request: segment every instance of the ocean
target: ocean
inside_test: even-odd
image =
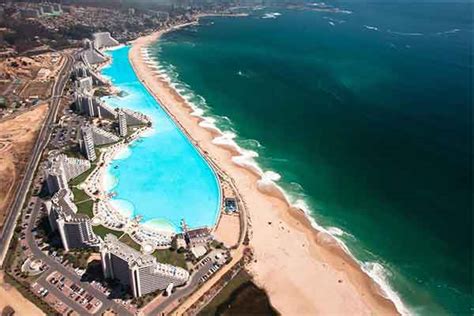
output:
[[[366,271],[384,287],[399,309],[418,314],[471,314],[472,284],[471,146],[472,56],[471,48],[473,36],[472,5],[468,3],[357,3],[341,1],[338,12],[272,8],[252,11],[249,17],[210,17],[201,19],[201,24],[165,34],[149,51],[159,60],[161,70],[176,89],[246,151],[247,156],[283,188],[291,201],[307,211],[316,223],[344,242]]]

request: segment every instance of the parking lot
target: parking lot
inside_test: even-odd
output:
[[[49,275],[46,279],[47,282],[54,286],[65,295],[88,312],[90,313],[94,313],[102,307],[102,302],[93,296],[84,289],[80,285],[76,284],[71,280],[60,273],[56,271]]]
[[[55,127],[51,135],[50,147],[57,149],[62,149],[71,145],[76,142],[77,138],[79,134],[80,127],[85,124],[86,119],[84,117],[74,113],[69,109],[65,109],[59,123]]]
[[[203,259],[196,265],[196,269],[198,269],[197,273],[199,277],[199,283],[202,283],[208,280],[214,274],[225,264],[227,257],[226,252],[221,250],[213,250]]]
[[[69,307],[65,304],[53,294],[44,288],[41,284],[37,283],[33,283],[31,287],[32,291],[43,299],[59,313],[62,314],[66,314],[70,311]]]

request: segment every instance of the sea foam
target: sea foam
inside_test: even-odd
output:
[[[379,29],[379,28],[374,26],[364,25],[365,28],[369,30],[378,31]]]
[[[281,16],[281,13],[277,12],[270,12],[272,13],[267,13],[262,16],[262,19],[275,19],[279,16]]]
[[[456,29],[452,29],[445,31],[435,33],[435,35],[445,35],[452,34],[456,33],[460,31],[460,29],[454,28]]]
[[[387,30],[388,33],[401,36],[421,36],[425,35],[423,33],[413,32],[402,32]]]
[[[410,314],[395,291],[390,286],[386,276],[386,270],[378,263],[373,263],[369,264],[359,261],[353,254],[341,238],[345,235],[355,237],[336,227],[332,227],[326,228],[318,224],[315,219],[308,204],[305,199],[298,198],[284,190],[277,182],[281,179],[281,175],[274,171],[269,170],[265,171],[257,162],[255,159],[259,156],[257,152],[243,148],[235,141],[237,134],[233,131],[223,131],[215,123],[224,120],[220,117],[216,116],[211,117],[204,108],[208,108],[206,101],[202,96],[196,94],[186,85],[179,81],[175,66],[157,61],[158,67],[163,70],[163,76],[172,88],[180,85],[185,87],[181,93],[174,88],[177,93],[181,95],[188,105],[193,111],[191,115],[201,118],[200,126],[211,131],[217,135],[211,142],[215,145],[233,152],[234,154],[231,159],[233,163],[248,170],[260,178],[256,181],[258,190],[264,193],[279,197],[285,201],[291,207],[302,211],[310,222],[313,228],[330,236],[338,243],[340,247],[360,265],[362,270],[375,282],[377,283],[383,292],[382,294],[393,302],[400,313],[406,315]],[[192,102],[191,99],[198,99],[200,102]],[[186,96],[182,95],[186,91]],[[277,14],[274,18],[281,14]]]

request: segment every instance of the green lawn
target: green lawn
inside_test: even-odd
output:
[[[73,187],[72,190],[74,197],[74,202],[78,209],[78,213],[87,215],[90,219],[94,217],[93,211],[93,207],[94,201],[82,190],[76,187]]]
[[[158,261],[158,262],[162,263],[169,264],[187,269],[186,261],[185,259],[185,255],[181,254],[176,251],[172,251],[168,249],[164,249],[166,250],[155,250],[152,255],[156,257]]]
[[[120,241],[126,244],[134,249],[140,252],[141,246],[137,243],[127,234],[123,234],[123,235],[120,239]]]
[[[90,197],[82,190],[76,187],[72,187],[72,192],[74,196],[74,203],[77,204],[84,201],[89,200],[90,200]]]
[[[88,216],[89,218],[93,218],[94,216],[93,211],[93,207],[94,201],[92,200],[87,200],[76,204],[76,205],[78,209],[78,214],[84,214]]]
[[[121,235],[122,237],[123,232],[110,229],[101,225],[97,226],[93,226],[92,228],[95,234],[96,234],[103,238],[108,234],[112,234],[120,238]]]

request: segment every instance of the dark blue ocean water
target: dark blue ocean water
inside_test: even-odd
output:
[[[238,144],[259,154],[256,160],[262,168],[281,174],[280,184],[297,203],[305,203],[319,224],[329,228],[345,242],[371,275],[387,283],[409,310],[424,314],[471,313],[472,285],[472,170],[472,42],[473,36],[472,5],[468,3],[392,3],[339,3],[338,7],[353,12],[349,14],[272,8],[254,12],[246,18],[205,18],[200,25],[167,34],[154,48],[164,69],[181,90],[209,115],[215,117],[220,129],[234,131]],[[268,12],[282,13],[274,18],[262,18]]]

